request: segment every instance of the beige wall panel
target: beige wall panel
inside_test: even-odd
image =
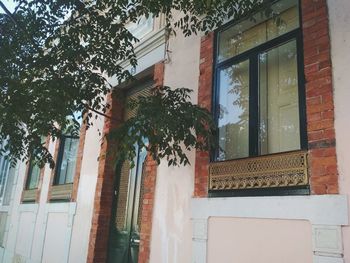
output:
[[[269,263],[312,263],[312,233],[311,225],[308,221],[286,220],[253,219],[243,218],[234,218],[214,217],[209,219],[208,224],[208,263]]]

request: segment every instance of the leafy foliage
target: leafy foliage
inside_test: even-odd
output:
[[[190,95],[191,90],[183,88],[172,90],[170,87],[164,86],[153,88],[153,95],[146,97],[140,97],[135,100],[129,101],[127,106],[132,110],[136,111],[136,115],[130,118],[119,128],[113,131],[109,136],[113,139],[117,141],[119,156],[120,161],[126,159],[133,160],[135,156],[135,144],[142,148],[145,147],[151,154],[154,160],[160,163],[160,160],[164,158],[168,161],[168,165],[189,164],[189,160],[184,151],[193,149],[208,150],[214,141],[215,126],[211,118],[211,114],[205,109],[192,104],[190,101]],[[143,138],[147,137],[147,145]]]
[[[79,126],[75,117],[75,112],[80,112],[89,128],[93,123],[93,112],[105,114],[109,106],[105,101],[105,97],[113,87],[107,80],[113,76],[120,83],[131,77],[130,73],[120,65],[120,61],[129,61],[132,66],[137,66],[137,61],[134,50],[134,44],[138,41],[125,26],[129,23],[138,21],[141,16],[158,16],[165,13],[167,28],[178,27],[186,35],[203,31],[208,31],[221,24],[229,17],[239,17],[261,3],[257,0],[179,0],[175,1],[153,0],[149,1],[133,0],[15,0],[17,7],[13,14],[0,13],[0,141],[9,139],[10,143],[2,151],[9,151],[14,159],[27,159],[31,154],[43,163],[48,162],[53,165],[53,157],[41,143],[40,137],[49,135],[54,139],[59,138],[68,127],[78,133]],[[167,113],[176,118],[175,109],[183,116],[188,115],[183,126],[177,119],[174,125],[164,120],[165,114],[154,117],[154,110],[141,100],[139,109],[144,111],[143,119],[134,120],[134,130],[149,137],[154,142],[151,147],[158,147],[159,153],[155,158],[167,157],[171,163],[188,163],[185,154],[178,148],[182,139],[186,146],[200,148],[204,145],[193,143],[194,139],[188,130],[180,131],[180,127],[186,129],[193,128],[197,134],[205,138],[211,134],[205,134],[203,125],[197,125],[200,121],[191,122],[190,116],[200,120],[208,117],[203,110],[187,102],[178,104],[165,95],[163,107],[170,107]],[[156,134],[141,129],[140,123],[147,123],[147,117]],[[125,124],[124,132],[131,129],[131,120]],[[67,115],[76,120],[73,127],[67,119]],[[183,99],[180,95],[183,90],[173,94]],[[166,89],[161,91],[171,95],[170,90]],[[171,139],[173,143],[172,148],[167,148]],[[160,96],[156,97],[148,100],[157,100]],[[123,146],[127,151],[131,147]]]

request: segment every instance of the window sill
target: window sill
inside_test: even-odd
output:
[[[73,184],[63,184],[61,185],[53,185],[51,189],[50,196],[50,201],[67,201],[71,199],[73,190]]]
[[[211,163],[209,167],[209,191],[212,196],[219,196],[215,193],[224,192],[228,193],[232,196],[235,192],[239,195],[243,195],[243,191],[247,191],[246,195],[272,195],[268,193],[271,188],[275,194],[281,195],[281,192],[290,192],[286,194],[308,194],[308,190],[309,180],[308,176],[307,151],[295,151],[251,158],[227,161],[223,162]],[[292,188],[297,189],[296,193],[293,193]]]
[[[36,202],[37,192],[38,189],[34,188],[36,189],[28,189],[23,191],[22,202],[23,203],[34,203]]]

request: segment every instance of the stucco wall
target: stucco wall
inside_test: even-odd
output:
[[[191,214],[191,198],[193,193],[194,179],[194,151],[189,154],[191,166],[181,167],[168,167],[165,161],[158,167],[152,228],[150,262],[155,263],[182,263],[191,262],[191,254],[192,248],[191,235],[192,231]],[[164,84],[174,88],[178,88],[185,87],[194,90],[192,94],[192,101],[196,102],[197,98],[197,94],[199,70],[199,56],[200,36],[194,36],[185,38],[179,33],[175,38],[170,38],[169,49],[169,54],[170,60],[166,62],[165,69]]]
[[[339,179],[340,193],[350,195],[350,156],[349,152],[350,146],[350,89],[349,68],[350,62],[350,0],[328,0],[329,15],[330,23],[331,47],[331,52],[333,68],[334,97],[335,109],[335,121],[336,141],[337,143],[336,147],[338,162]],[[350,262],[350,227],[346,225],[343,229],[344,250],[345,262]]]
[[[312,251],[311,225],[309,221],[291,220],[277,220],[217,217],[213,217],[208,220],[208,263],[228,263],[232,262],[241,263],[250,263],[254,262],[265,263],[293,263],[297,262],[304,263],[311,263],[313,254]]]
[[[77,198],[77,210],[74,219],[74,225],[72,235],[72,241],[70,249],[69,262],[75,263],[76,262],[86,262],[91,225],[96,184],[98,169],[98,158],[101,146],[101,135],[99,135],[98,129],[102,130],[104,118],[98,118],[98,119],[92,128],[87,131],[87,135],[85,141],[84,152]]]

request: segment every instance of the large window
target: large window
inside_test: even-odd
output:
[[[273,3],[274,4],[242,22],[227,26],[217,31],[216,38],[214,112],[219,129],[218,136],[218,147],[213,155],[214,161],[222,161],[304,149],[306,145],[305,113],[302,71],[300,66],[302,62],[301,49],[301,31],[299,25],[299,8],[296,0],[284,0]]]

